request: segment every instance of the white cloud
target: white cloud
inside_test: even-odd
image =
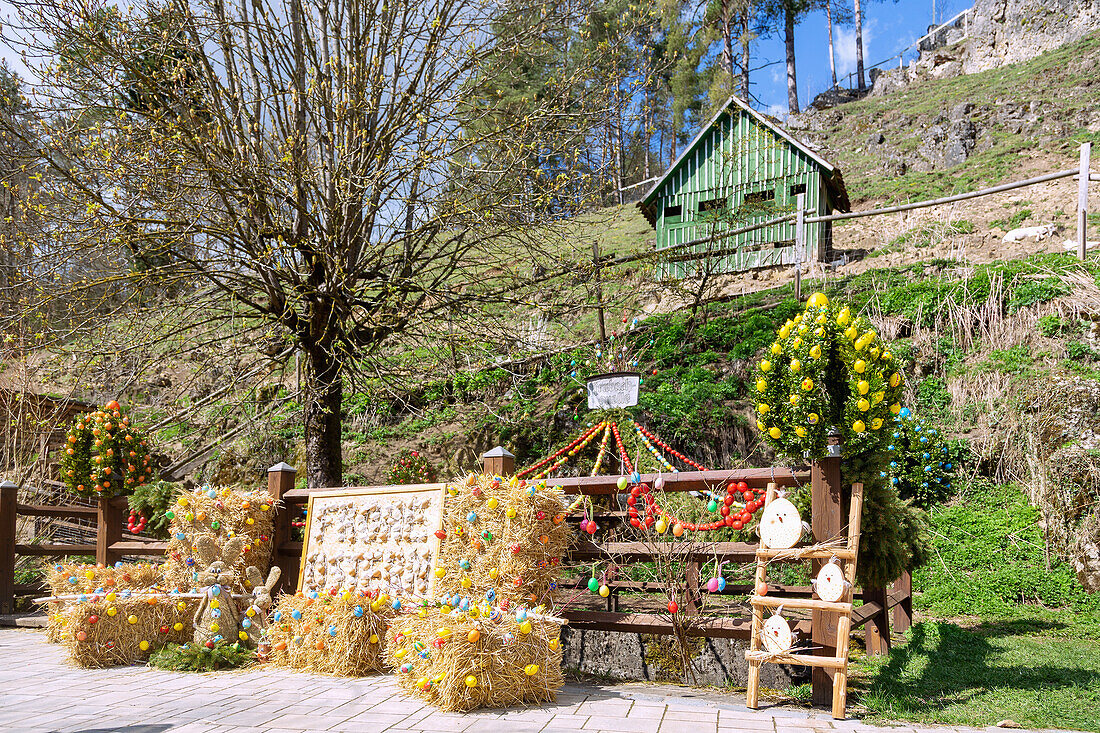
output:
[[[855,32],[854,28],[834,27],[835,62],[838,78],[856,71],[856,55]],[[875,36],[874,30],[875,22],[864,23],[862,30],[865,68],[880,59],[871,59],[871,42]]]

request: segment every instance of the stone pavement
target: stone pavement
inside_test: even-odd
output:
[[[169,672],[143,667],[86,670],[71,666],[62,647],[48,644],[42,631],[0,629],[0,731],[19,733],[268,733],[445,731],[449,733],[510,733],[571,731],[621,733],[747,733],[832,730],[868,733],[974,733],[982,729],[913,726],[883,729],[856,721],[833,721],[827,712],[775,707],[754,711],[746,710],[742,694],[636,684],[608,685],[568,684],[554,703],[529,709],[478,711],[466,714],[445,714],[402,693],[390,676],[344,679],[262,667],[248,670],[204,674]]]

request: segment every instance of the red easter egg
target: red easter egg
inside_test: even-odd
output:
[[[668,609],[671,614],[676,614],[678,611],[678,604],[673,600],[668,603]]]

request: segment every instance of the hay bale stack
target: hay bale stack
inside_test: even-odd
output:
[[[195,574],[199,569],[194,547],[197,537],[206,534],[213,535],[220,545],[232,537],[239,536],[244,537],[246,550],[236,564],[235,593],[251,590],[245,576],[246,566],[255,566],[265,575],[268,569],[272,553],[271,539],[276,502],[266,490],[243,491],[226,488],[219,489],[204,487],[181,495],[169,513],[170,523],[170,535],[165,566],[165,581],[170,588],[186,591],[195,589]]]
[[[191,640],[193,633],[192,621],[198,599],[134,596],[123,598],[121,593],[112,593],[94,600],[69,604],[61,614],[64,626],[61,635],[61,642],[68,648],[72,661],[81,667],[100,668],[118,665],[128,665],[148,660],[150,653],[170,642],[183,643]]]
[[[473,598],[472,603],[498,604],[506,608],[513,603],[527,606],[552,605],[560,573],[560,562],[569,544],[570,530],[565,520],[566,506],[561,490],[548,487],[544,483],[472,474],[465,479],[448,484],[443,511],[443,537],[436,565],[435,597],[447,600],[456,595]]]
[[[486,707],[503,707],[553,701],[564,681],[561,669],[560,623],[545,616],[533,615],[525,619],[496,609],[473,609],[469,612],[424,609],[417,615],[402,616],[391,624],[385,655],[388,663],[396,670],[397,680],[406,691],[446,711],[466,711]]]
[[[101,594],[126,590],[135,591],[157,588],[164,584],[164,576],[160,563],[121,563],[108,567],[77,563],[58,563],[47,572],[46,581],[51,595],[55,597],[76,594]],[[65,638],[65,602],[53,602],[48,604],[47,640],[53,643],[60,643]]]
[[[387,621],[396,615],[389,598],[383,594],[370,595],[347,591],[336,595],[318,593],[287,595],[281,597],[271,615],[267,636],[271,647],[270,660],[278,666],[342,676],[359,676],[383,671],[385,665],[382,654],[385,643]]]

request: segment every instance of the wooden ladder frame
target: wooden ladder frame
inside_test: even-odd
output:
[[[818,599],[788,598],[754,595],[750,601],[753,608],[750,643],[746,656],[749,663],[746,702],[748,708],[757,709],[759,705],[760,666],[766,662],[819,667],[833,670],[832,718],[844,720],[847,694],[847,673],[853,594],[855,586],[856,563],[858,555],[863,497],[863,483],[854,483],[851,488],[847,543],[845,549],[807,551],[760,548],[756,551],[757,563],[754,588],[767,584],[767,565],[769,561],[828,560],[834,558],[844,561],[844,576],[848,586],[841,601],[831,603]],[[773,654],[762,649],[761,638],[765,608],[780,608],[812,610],[838,614],[836,657],[794,653]],[[777,495],[772,484],[766,493],[765,506]]]

